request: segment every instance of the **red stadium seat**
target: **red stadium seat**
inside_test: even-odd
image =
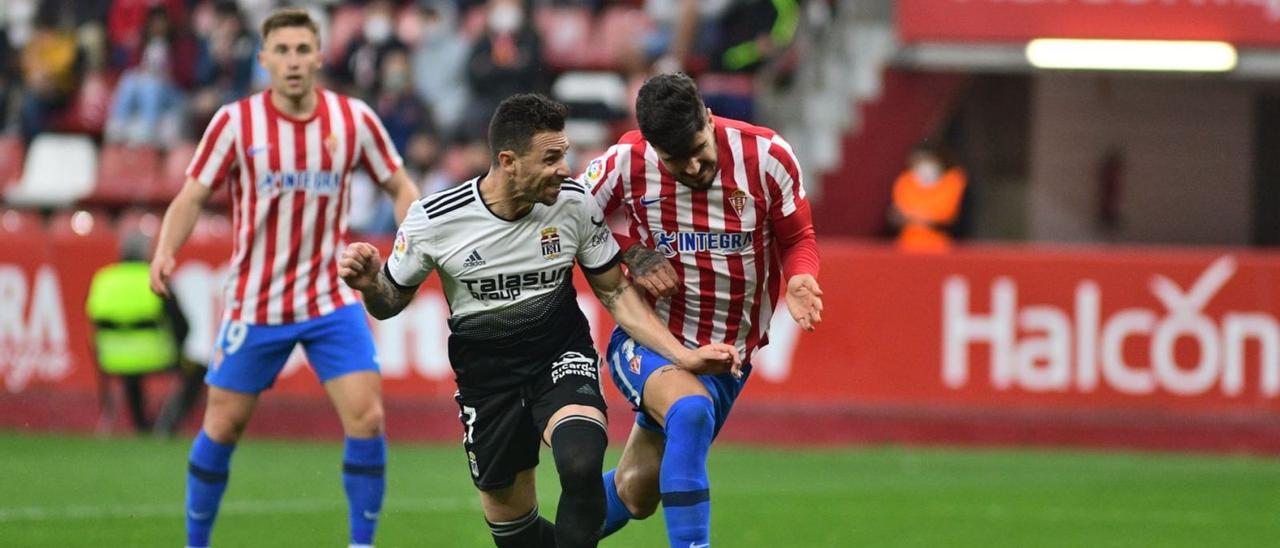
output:
[[[16,183],[21,176],[25,153],[25,146],[20,138],[13,136],[0,136],[0,194],[12,184]]]
[[[109,144],[104,146],[100,152],[97,183],[94,191],[85,201],[89,203],[113,207],[118,207],[143,202],[154,193],[160,166],[160,152],[150,147],[134,147],[116,144]]]
[[[44,228],[44,223],[39,213],[27,210],[7,209],[0,214],[0,233],[9,236],[35,234],[43,234]]]
[[[600,17],[591,40],[589,64],[597,69],[610,70],[620,70],[623,52],[637,44],[652,27],[652,21],[642,9],[620,6],[614,6],[606,9]]]
[[[535,12],[535,24],[542,38],[543,58],[551,68],[558,71],[589,68],[594,56],[592,50],[597,46],[592,43],[592,35],[593,21],[591,15],[586,9],[566,7],[550,7]]]
[[[178,193],[185,183],[186,177],[186,170],[196,150],[196,143],[184,141],[170,147],[164,158],[153,193],[149,196],[147,201],[156,205],[168,204]]]

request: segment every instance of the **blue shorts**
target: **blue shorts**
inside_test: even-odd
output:
[[[642,404],[644,386],[650,375],[671,362],[655,352],[637,343],[621,328],[614,329],[607,351],[610,372],[616,387],[630,402],[636,412],[636,423],[643,428],[660,433],[664,433],[660,423],[644,411]],[[741,379],[734,378],[731,373],[697,376],[711,396],[715,412],[715,435],[719,432],[750,375],[751,366],[745,363],[742,369],[744,374]]]
[[[226,320],[222,323],[205,380],[210,385],[239,392],[256,394],[271,387],[295,346],[301,343],[306,353],[308,361],[322,383],[348,373],[379,370],[376,352],[363,307],[358,304],[352,304],[340,308],[327,315],[296,323],[281,325],[255,325]]]

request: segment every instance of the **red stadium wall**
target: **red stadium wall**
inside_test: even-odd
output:
[[[723,435],[728,440],[767,443],[917,442],[1081,445],[1280,452],[1280,255],[1228,249],[1196,249],[975,247],[940,256],[909,256],[886,247],[826,241],[823,246],[824,322],[815,333],[801,333],[784,311],[773,324],[772,344],[757,356],[752,381]],[[111,236],[61,237],[43,243],[10,237],[0,239],[0,425],[11,428],[92,430],[97,420],[97,385],[82,306],[91,273],[116,255]],[[375,324],[387,396],[389,431],[398,439],[454,439],[460,432],[446,352],[445,304],[437,286],[431,284],[399,319]],[[251,428],[254,434],[338,435],[338,425],[299,352],[266,398]],[[194,325],[189,354],[206,356],[216,327],[221,262],[230,254],[227,244],[192,245],[184,255],[175,281]],[[599,341],[607,339],[608,319],[586,290],[579,295]],[[626,405],[610,387],[615,435],[627,429]]]

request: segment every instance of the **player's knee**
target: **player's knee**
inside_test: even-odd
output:
[[[379,404],[373,404],[357,413],[347,421],[347,435],[355,437],[367,438],[382,435],[384,428],[385,417],[383,407]]]
[[[678,432],[687,436],[692,436],[709,440],[714,431],[715,422],[713,405],[711,399],[705,396],[685,396],[673,403],[667,412],[665,429],[669,432]]]
[[[603,457],[607,442],[607,433],[604,426],[592,419],[569,417],[555,427],[551,436],[552,450],[562,487],[567,489],[582,486],[599,484],[603,466]]]
[[[635,468],[619,468],[616,476],[619,496],[634,519],[642,520],[654,514],[660,502],[660,493],[658,487],[658,469],[651,470]]]
[[[202,428],[210,439],[220,444],[231,445],[238,443],[247,424],[248,420],[239,420],[235,417],[217,414],[206,414]]]

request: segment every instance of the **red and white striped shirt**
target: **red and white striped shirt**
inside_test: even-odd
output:
[[[717,179],[707,191],[695,191],[677,181],[662,165],[656,152],[637,130],[624,135],[620,142],[590,164],[583,176],[607,216],[621,209],[630,237],[664,254],[672,263],[684,289],[669,299],[655,300],[646,293],[647,298],[675,336],[691,347],[719,341],[737,346],[745,361],[755,349],[766,344],[765,332],[778,299],[782,261],[778,244],[780,223],[789,217],[803,218],[803,226],[812,234],[799,165],[788,143],[770,129],[712,116],[718,168]]]
[[[337,278],[337,260],[346,243],[351,173],[361,166],[379,183],[387,182],[403,163],[376,114],[362,101],[317,88],[318,101],[315,113],[308,119],[295,119],[277,111],[270,100],[270,89],[223,106],[212,119],[186,173],[214,190],[225,182],[230,184],[234,234],[233,255],[226,293],[227,317],[234,321],[261,324],[289,324],[325,315],[344,305],[359,302],[354,292]]]

